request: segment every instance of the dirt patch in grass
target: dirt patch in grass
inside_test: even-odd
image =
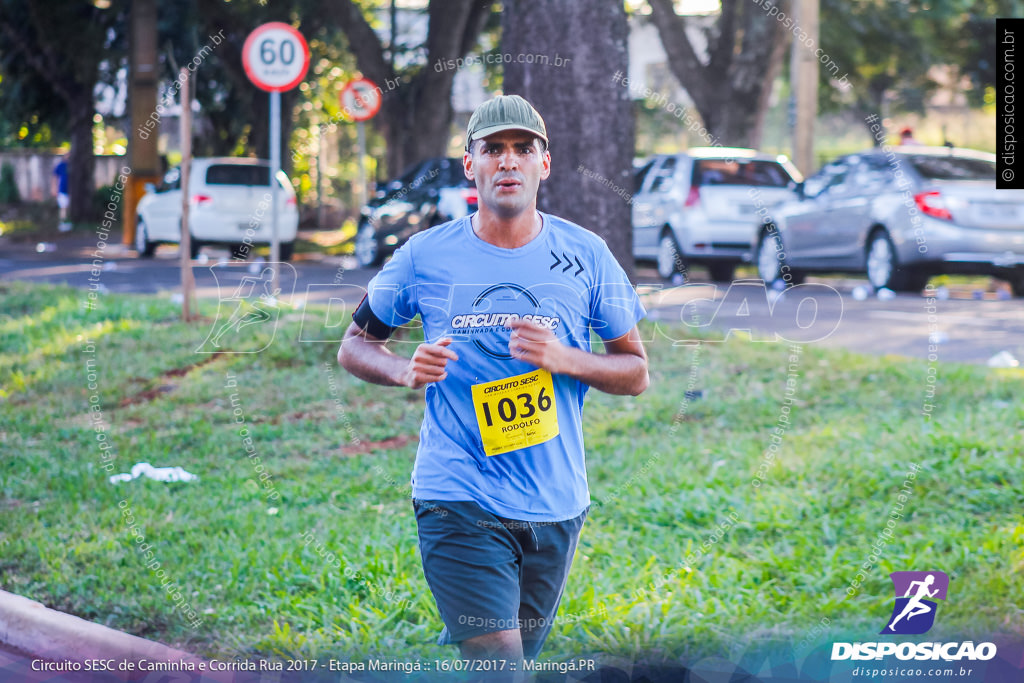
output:
[[[414,435],[398,435],[400,436],[391,437],[378,441],[362,441],[358,444],[349,445],[340,449],[343,454],[347,455],[368,454],[377,450],[389,450],[401,448],[413,442],[418,442],[418,436]]]
[[[145,390],[124,398],[119,402],[119,408],[149,402],[176,389],[179,385],[169,382],[164,382],[153,388]],[[184,376],[193,370],[212,363],[224,354],[220,352],[213,352],[208,358],[196,363],[166,371],[159,376],[157,380]]]

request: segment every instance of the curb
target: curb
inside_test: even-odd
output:
[[[202,659],[192,654],[172,648],[161,643],[144,639],[49,608],[38,602],[0,589],[0,641],[41,658],[63,661],[72,660],[80,662],[93,659],[137,662],[143,660],[166,662],[188,661],[198,666]],[[113,672],[123,677],[126,672]]]

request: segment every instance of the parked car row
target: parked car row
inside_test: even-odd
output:
[[[768,283],[799,284],[810,273],[864,273],[874,288],[919,292],[933,274],[984,274],[1007,280],[1016,296],[1024,296],[1024,190],[995,190],[996,155],[945,147],[907,146],[846,155],[827,164],[804,182],[788,160],[756,154],[753,150],[710,148],[654,157],[635,172],[636,190],[632,208],[634,256],[639,260],[654,260],[660,276],[668,278],[694,264],[706,265],[713,280],[730,280],[737,263],[756,262],[759,277]]]
[[[864,273],[874,288],[918,292],[933,274],[983,274],[1007,280],[1016,296],[1024,296],[1024,190],[995,190],[996,156],[972,150],[914,145],[845,155],[829,163],[806,181],[787,159],[738,148],[695,148],[682,153],[655,155],[637,167],[632,205],[633,252],[635,259],[654,261],[659,275],[668,279],[696,264],[706,266],[713,280],[730,281],[738,264],[755,263],[760,278],[769,283],[798,284],[810,273]],[[361,213],[354,250],[360,266],[377,265],[415,233],[477,210],[477,188],[464,176],[461,158],[440,157],[420,162],[380,188]],[[206,244],[228,245],[234,255],[246,255],[253,246],[270,244],[270,167],[264,160],[236,158],[195,158],[189,186],[192,257]],[[179,168],[170,170],[159,188],[153,188],[138,204],[136,246],[140,256],[151,256],[157,244],[180,242],[182,193]],[[298,222],[295,193],[286,175],[279,173],[278,231],[283,259],[291,258]]]

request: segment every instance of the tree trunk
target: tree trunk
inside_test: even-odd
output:
[[[614,75],[628,73],[628,24],[622,0],[581,3],[574,0],[504,0],[502,51],[513,59],[505,65],[504,93],[524,96],[544,117],[549,135],[552,160],[551,176],[540,184],[539,208],[579,224],[602,236],[631,279],[633,271],[631,215],[632,161],[634,150],[634,118],[628,90],[612,80]],[[517,62],[519,54],[534,63]]]
[[[75,90],[72,101],[67,102],[72,113],[70,129],[71,147],[68,160],[68,187],[70,198],[68,217],[73,222],[87,222],[97,218],[93,213],[93,196],[95,192],[95,161],[93,147],[93,117],[94,111],[90,87]]]
[[[669,69],[691,97],[707,131],[706,143],[728,146],[759,147],[773,82],[780,72],[791,35],[777,16],[771,16],[762,8],[746,0],[723,0],[721,13],[714,29],[708,36],[707,55],[698,55],[685,31],[686,19],[674,13],[672,0],[650,0],[653,19],[668,57]],[[784,0],[777,5],[788,15],[791,3]]]
[[[452,82],[454,71],[435,74],[432,68],[425,68],[410,83],[385,94],[382,103],[382,109],[375,122],[387,141],[386,165],[388,177],[396,177],[410,165],[426,158],[444,156],[448,147],[453,110],[451,103]]]

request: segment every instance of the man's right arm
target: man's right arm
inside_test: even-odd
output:
[[[411,359],[397,355],[386,347],[386,340],[374,337],[353,321],[347,330],[338,353],[338,361],[348,372],[365,381],[386,386],[405,386],[416,390],[429,383],[441,381],[447,377],[446,366],[449,360],[458,361],[458,355],[448,347],[452,340],[446,337],[433,344],[424,343],[418,346]]]

